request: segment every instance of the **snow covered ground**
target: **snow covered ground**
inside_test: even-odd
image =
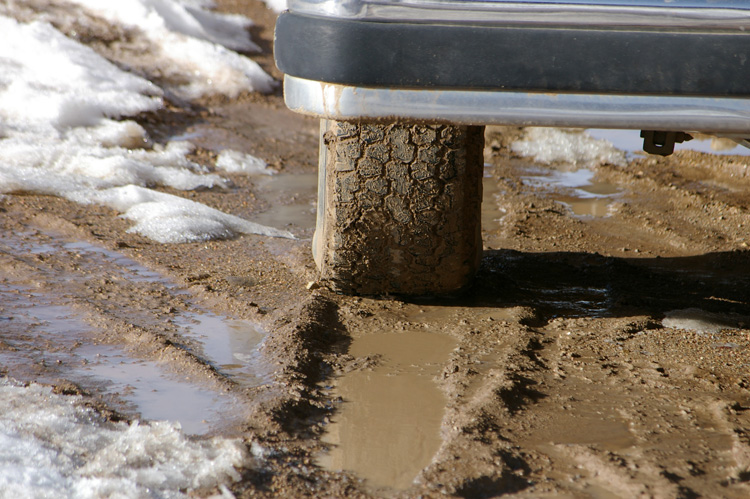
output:
[[[187,159],[194,146],[186,141],[153,144],[144,129],[131,118],[139,113],[162,109],[166,95],[185,100],[218,93],[232,98],[243,92],[272,90],[277,83],[245,54],[259,49],[248,36],[249,18],[213,13],[211,0],[27,0],[0,4],[0,139],[0,196],[27,192],[58,196],[83,204],[95,203],[112,207],[134,223],[130,230],[165,244],[229,237],[243,233],[292,238],[290,233],[233,216],[179,196],[159,192],[153,187],[166,186],[182,191],[226,186],[222,172],[273,175],[263,160],[232,150],[221,151],[213,172]],[[79,398],[57,395],[41,385],[21,386],[0,377],[0,497],[184,497],[183,491],[213,487],[238,478],[235,468],[248,463],[242,442],[225,439],[196,440],[186,436],[174,422],[157,422],[137,424],[109,423],[81,404]],[[113,30],[130,30],[130,55],[127,61],[111,61],[54,26],[92,26],[110,22]],[[163,87],[143,78],[157,70]]]

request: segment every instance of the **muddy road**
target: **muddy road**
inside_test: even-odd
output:
[[[542,164],[513,151],[527,130],[491,128],[486,132],[482,267],[472,287],[459,294],[435,300],[340,296],[318,286],[310,248],[314,225],[318,122],[286,111],[279,92],[270,96],[244,95],[234,100],[210,99],[139,117],[155,144],[181,135],[198,146],[193,159],[212,168],[218,150],[229,147],[261,157],[280,173],[274,176],[227,175],[232,187],[180,194],[229,213],[294,232],[296,241],[247,235],[230,240],[172,245],[159,244],[127,231],[129,223],[107,208],[79,205],[54,197],[19,193],[0,198],[0,374],[22,381],[52,384],[59,393],[77,393],[112,420],[179,419],[190,433],[244,438],[254,457],[238,481],[227,486],[236,497],[498,497],[749,497],[750,488],[750,157],[681,150],[667,159],[631,154],[623,164]],[[221,1],[220,8],[255,19],[254,37],[269,51],[273,18],[260,3]],[[560,181],[572,172],[586,173],[577,185]],[[273,74],[269,55],[257,59]],[[141,378],[163,379],[156,388]],[[221,351],[220,342],[230,342],[230,353]]]

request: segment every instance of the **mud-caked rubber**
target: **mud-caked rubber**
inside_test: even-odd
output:
[[[483,152],[483,127],[467,126],[353,123],[328,120],[322,123],[320,207],[314,246],[315,257],[323,282],[336,291],[352,294],[376,295],[389,294],[416,295],[444,294],[465,286],[474,274],[481,260],[481,212]]]

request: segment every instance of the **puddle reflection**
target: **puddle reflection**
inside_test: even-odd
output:
[[[364,478],[374,486],[401,489],[409,487],[417,475],[430,461],[439,448],[441,441],[439,432],[446,401],[433,379],[456,345],[456,340],[442,334],[419,331],[371,334],[354,339],[349,352],[352,356],[381,355],[381,363],[372,370],[356,371],[342,376],[336,383],[336,391],[345,401],[328,429],[323,441],[332,445],[331,451],[319,459],[320,464],[329,470],[349,470]]]
[[[539,287],[520,287],[525,291],[536,297],[536,306],[541,310],[548,311],[554,315],[603,317],[607,315],[611,306],[611,297],[608,288],[568,286],[566,287],[545,288]]]
[[[719,333],[723,330],[737,329],[739,325],[724,314],[718,314],[709,312],[696,308],[687,308],[689,309],[674,310],[666,312],[662,324],[664,327],[694,332],[700,335],[714,335]]]
[[[256,181],[260,197],[266,200],[273,206],[272,210],[253,214],[249,217],[255,222],[279,228],[295,227],[311,233],[315,227],[317,187],[317,173],[311,174],[279,174],[257,179]]]
[[[219,425],[233,424],[230,414],[242,414],[240,401],[233,395],[194,379],[173,372],[169,364],[144,359],[127,351],[127,346],[96,343],[97,331],[65,296],[30,288],[27,282],[6,277],[0,284],[0,317],[3,321],[3,336],[0,340],[0,366],[5,374],[20,380],[59,383],[59,379],[67,379],[105,398],[115,409],[128,414],[140,413],[144,419],[178,421],[186,432],[204,434]],[[265,333],[255,323],[231,319],[201,310],[185,298],[184,302],[189,309],[174,321],[183,329],[179,332],[199,344],[200,355],[220,372],[245,387],[257,386],[266,382],[268,369],[263,370],[257,349]],[[33,254],[74,253],[89,273],[65,275],[68,281],[79,279],[89,282],[93,276],[101,275],[113,281],[155,283],[174,296],[183,296],[189,293],[158,273],[145,268],[121,253],[81,241],[60,241],[51,236],[42,244],[28,244],[15,235],[8,235],[3,244],[11,253],[24,252]],[[47,278],[52,280],[60,277],[50,273]]]
[[[205,312],[207,313],[187,313],[178,318],[175,323],[183,328],[180,333],[201,343],[207,360],[216,367],[218,371],[229,376],[235,381],[245,387],[258,386],[264,383],[270,374],[263,375],[258,348],[265,334],[258,325],[249,321],[235,320]]]
[[[4,332],[3,343],[11,351],[0,351],[0,363],[9,375],[20,380],[34,380],[49,383],[56,383],[59,377],[65,377],[87,389],[92,390],[108,398],[114,397],[113,402],[118,410],[131,413],[140,413],[146,419],[179,421],[186,433],[205,434],[211,427],[209,423],[227,419],[224,414],[238,403],[231,395],[202,387],[170,372],[157,362],[134,358],[118,346],[95,344],[92,340],[93,329],[78,312],[67,306],[50,304],[49,298],[41,294],[10,294],[0,290],[5,312],[12,312],[12,324]],[[46,366],[46,376],[37,372],[36,365]]]
[[[530,175],[522,176],[523,183],[530,186],[547,190],[555,191],[554,199],[570,208],[574,215],[598,217],[607,216],[610,204],[622,191],[617,185],[606,182],[595,180],[595,173],[591,170],[584,168],[569,171],[547,168],[529,170]]]
[[[115,394],[134,405],[135,410],[150,420],[160,420],[179,421],[184,431],[190,434],[202,434],[211,429],[211,425],[222,418],[237,402],[232,395],[201,387],[177,375],[168,372],[156,362],[132,358],[117,346],[87,345],[76,350],[76,356],[81,359],[82,366],[74,371],[73,376],[81,379],[89,385],[99,385],[108,393]]]

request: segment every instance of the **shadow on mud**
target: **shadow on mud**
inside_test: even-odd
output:
[[[494,479],[490,477],[481,477],[469,481],[460,488],[456,493],[459,497],[477,499],[487,499],[511,493],[519,492],[528,487],[527,483],[522,479],[509,473],[508,475],[498,479]],[[529,467],[524,465],[525,469]]]
[[[478,276],[473,285],[459,298],[439,300],[442,306],[525,306],[534,309],[540,322],[545,323],[554,317],[605,317],[643,315],[661,317],[669,310],[695,308],[711,313],[750,317],[750,251],[725,252],[678,258],[620,258],[580,252],[527,253],[511,250],[492,250],[485,252]]]

